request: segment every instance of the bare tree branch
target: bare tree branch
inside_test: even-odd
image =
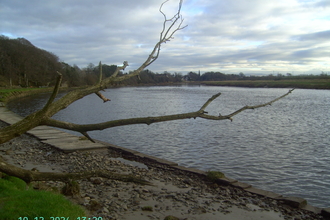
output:
[[[264,107],[273,103],[286,96],[291,93],[295,89],[292,89],[287,93],[269,102],[260,105],[250,106],[246,106],[228,115],[223,116],[221,115],[217,116],[209,115],[205,111],[206,107],[214,100],[222,94],[220,93],[214,95],[209,99],[205,103],[198,111],[180,114],[175,114],[162,116],[152,117],[145,117],[124,119],[109,121],[101,123],[93,124],[86,124],[82,125],[66,122],[61,121],[49,118],[45,119],[41,124],[60,128],[74,131],[81,132],[81,133],[90,131],[99,130],[103,130],[109,128],[128,125],[139,124],[145,124],[149,125],[153,123],[163,122],[167,121],[187,119],[194,118],[202,118],[210,120],[223,120],[228,119],[232,121],[232,117],[245,110],[250,109],[254,109]]]
[[[102,71],[102,64],[100,60],[99,65],[99,85],[102,81],[103,74]]]
[[[170,0],[166,0],[166,1],[162,3],[159,9],[160,13],[164,16],[163,28],[160,34],[160,38],[158,42],[155,46],[153,51],[152,52],[149,56],[150,59],[149,63],[144,63],[147,65],[143,68],[145,68],[151,64],[158,58],[160,53],[161,45],[166,42],[173,38],[173,35],[178,31],[183,29],[188,26],[186,25],[182,27],[182,26],[184,19],[182,18],[181,11],[183,0],[180,0],[177,13],[170,19],[167,19],[167,18],[166,14],[162,11],[163,5],[169,1]],[[167,22],[170,22],[170,24],[167,28]],[[180,21],[179,23],[177,22]],[[177,25],[176,27],[174,26]]]
[[[220,113],[219,116],[205,115],[207,114],[202,115],[201,118],[212,120],[221,120],[228,119],[232,121],[233,120],[232,117],[236,115],[245,110],[250,109],[255,109],[263,107],[270,105],[278,100],[283,98],[291,93],[294,89],[291,89],[285,94],[269,102],[263,104],[252,106],[245,106],[238,110],[230,114],[223,116]]]
[[[293,91],[292,89],[287,93],[271,101],[264,104],[253,106],[246,106],[226,116],[215,116],[209,115],[205,110],[210,103],[220,96],[220,93],[216,94],[206,101],[202,107],[198,111],[194,112],[153,117],[147,117],[124,119],[111,121],[95,124],[80,125],[51,119],[54,114],[65,108],[74,102],[90,94],[95,93],[105,102],[110,100],[103,96],[100,92],[113,83],[122,81],[130,78],[134,76],[138,76],[142,70],[153,63],[159,56],[162,44],[171,40],[176,32],[186,27],[182,25],[184,20],[181,15],[182,4],[183,0],[180,0],[177,12],[171,18],[167,18],[166,14],[163,11],[163,6],[169,1],[167,0],[161,4],[159,11],[164,17],[163,25],[158,41],[149,55],[139,68],[129,74],[118,76],[119,72],[128,66],[128,62],[124,61],[122,66],[117,66],[114,74],[109,77],[103,79],[102,68],[101,61],[99,64],[100,70],[100,74],[98,83],[92,86],[77,89],[70,92],[61,98],[55,101],[63,76],[59,73],[53,92],[44,108],[36,112],[29,115],[20,121],[4,128],[0,128],[0,144],[8,141],[22,134],[31,129],[40,125],[47,125],[74,131],[78,131],[90,140],[93,141],[91,137],[87,134],[88,131],[101,130],[113,127],[136,124],[145,124],[149,125],[153,123],[192,118],[202,118],[212,120],[222,120],[227,119],[232,120],[233,116],[247,109],[255,109],[270,105],[274,102],[284,97]],[[79,179],[97,176],[124,181],[131,181],[147,184],[149,183],[133,176],[114,173],[106,171],[102,171],[75,173],[45,173],[28,171],[8,164],[0,158],[0,171],[20,178],[27,182],[45,180],[52,180],[67,181],[71,179]]]
[[[48,101],[44,107],[43,109],[46,110],[55,99],[58,93],[62,80],[62,75],[61,73],[57,71],[58,75],[55,86],[53,90],[53,92],[50,97]]]
[[[158,58],[160,50],[162,44],[171,39],[176,32],[186,27],[187,26],[181,27],[183,20],[181,14],[182,0],[180,0],[178,10],[176,14],[171,19],[167,19],[165,14],[162,12],[162,8],[166,1],[160,6],[160,12],[165,15],[164,19],[163,28],[160,34],[160,38],[143,64],[137,69],[131,73],[118,77],[117,76],[120,71],[125,69],[128,65],[127,61],[123,61],[123,66],[118,66],[114,74],[102,80],[100,75],[99,81],[96,85],[90,86],[86,88],[82,88],[71,91],[61,98],[55,101],[54,100],[60,84],[61,77],[58,78],[58,82],[51,97],[44,108],[30,115],[18,122],[3,129],[0,129],[0,144],[5,142],[17,136],[18,136],[35,127],[41,125],[41,121],[52,116],[61,110],[64,109],[74,102],[90,94],[95,93],[105,102],[109,100],[101,94],[100,91],[105,89],[114,82],[120,82],[135,76],[139,76],[139,73],[145,68],[151,64]],[[170,24],[167,28],[166,24],[169,22]],[[178,26],[174,25],[178,24]]]
[[[111,101],[111,100],[107,98],[99,91],[95,93],[97,94],[96,95],[101,98],[104,102]]]

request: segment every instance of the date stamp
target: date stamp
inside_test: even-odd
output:
[[[103,220],[103,218],[101,217],[79,217],[75,218],[65,217],[52,217],[48,218],[40,217],[35,217],[31,218],[27,217],[19,217],[18,220]]]

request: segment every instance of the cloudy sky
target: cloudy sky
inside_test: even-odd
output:
[[[267,74],[287,73],[300,74],[308,73],[319,74],[323,71],[330,73],[330,0],[183,0],[182,13],[186,28],[176,33],[173,40],[163,45],[159,59],[147,68],[158,73],[165,71],[186,73],[188,71],[220,71],[226,73],[237,73],[242,72],[246,74],[262,73]],[[147,58],[154,45],[158,40],[163,23],[163,16],[158,10],[163,0],[33,0],[26,1],[18,0],[0,0],[0,33],[13,38],[24,37],[36,46],[54,53],[63,61],[72,65],[75,64],[82,68],[91,63],[96,64],[100,61],[106,64],[112,64],[121,65],[126,59],[130,65],[127,70],[133,70]],[[164,12],[170,17],[177,11],[178,0],[170,0],[164,7]]]

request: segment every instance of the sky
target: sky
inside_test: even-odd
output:
[[[159,58],[147,68],[151,71],[161,73],[165,71],[185,74],[190,71],[198,72],[217,71],[229,74],[242,72],[247,75],[264,74],[319,74],[323,71],[330,74],[330,0],[183,0],[181,12],[186,28],[176,32],[173,39],[162,46]],[[30,41],[33,45],[56,54],[63,62],[83,68],[92,63],[96,66],[100,60],[105,64],[121,65],[125,60],[131,65],[125,71],[134,70],[140,66],[148,56],[159,39],[159,35],[163,27],[164,17],[158,10],[164,0],[31,0],[27,1],[17,0],[0,0],[0,34],[13,38],[22,37]],[[177,12],[179,0],[170,0],[163,6],[163,11],[169,19]]]

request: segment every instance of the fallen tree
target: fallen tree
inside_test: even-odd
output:
[[[0,129],[0,144],[8,141],[26,132],[35,127],[42,125],[46,125],[79,132],[92,141],[93,141],[87,132],[95,130],[101,130],[118,126],[122,126],[136,124],[145,124],[149,125],[153,123],[157,123],[167,121],[194,118],[202,118],[208,120],[233,120],[234,116],[245,110],[260,108],[269,105],[291,93],[292,90],[281,96],[264,104],[252,106],[246,106],[239,109],[230,114],[224,116],[220,115],[209,115],[205,110],[211,102],[221,95],[220,93],[216,94],[209,98],[201,108],[197,111],[180,114],[169,115],[154,117],[148,117],[124,119],[111,121],[95,124],[89,124],[81,125],[52,119],[51,117],[58,112],[67,107],[74,102],[90,94],[94,93],[104,102],[111,101],[100,92],[110,85],[127,79],[131,77],[139,77],[139,73],[148,66],[152,64],[159,57],[161,46],[172,39],[176,32],[185,28],[181,14],[182,0],[180,0],[177,13],[169,19],[162,10],[163,6],[168,0],[161,4],[159,11],[164,17],[163,27],[158,41],[149,55],[141,66],[130,74],[118,76],[119,72],[128,66],[128,62],[124,61],[122,66],[118,66],[114,74],[102,80],[102,73],[100,73],[99,82],[95,85],[84,88],[77,89],[67,93],[65,96],[55,101],[57,95],[61,84],[62,74],[58,73],[55,87],[46,105],[40,110],[29,115],[20,121],[4,128]],[[5,173],[22,179],[27,182],[36,181],[53,180],[67,182],[73,179],[82,179],[97,176],[116,180],[137,182],[144,184],[148,184],[148,182],[140,179],[131,175],[127,175],[102,171],[74,173],[52,173],[38,172],[21,169],[11,165],[0,159],[0,171]]]

